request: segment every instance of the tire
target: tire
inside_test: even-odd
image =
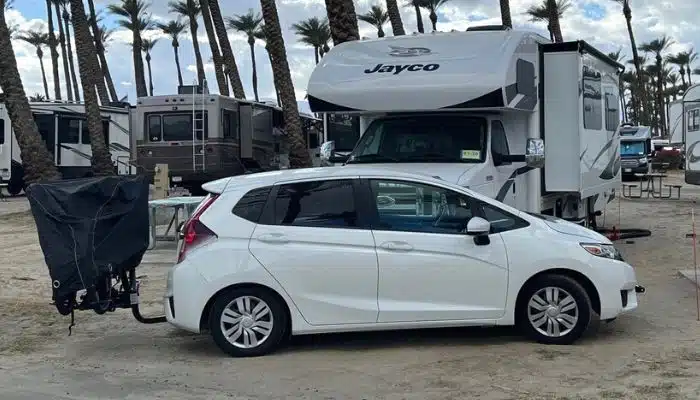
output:
[[[223,351],[233,357],[253,357],[265,355],[277,350],[280,346],[287,333],[288,316],[283,305],[277,297],[267,290],[256,288],[236,288],[225,292],[218,296],[212,307],[209,324],[210,332],[217,346]],[[260,304],[267,305],[267,314],[263,309],[257,312],[258,317],[254,319],[252,311],[256,310],[256,306],[265,307]],[[233,315],[243,315],[238,318],[239,324],[233,323]],[[259,343],[255,345],[251,340],[254,336]],[[225,330],[229,331],[230,335],[224,334]]]
[[[543,275],[523,288],[521,300],[518,306],[516,322],[525,335],[533,340],[543,344],[566,345],[574,343],[585,333],[591,324],[593,313],[591,301],[584,288],[572,278],[561,275]],[[558,291],[558,301],[547,303],[546,292],[551,289]],[[544,302],[533,300],[536,294]],[[539,304],[539,307],[531,307],[532,303]],[[558,321],[558,323],[550,325],[549,321]],[[553,328],[556,324],[558,332]],[[559,308],[565,312],[556,311]],[[566,314],[569,317],[561,317]],[[574,308],[570,309],[572,303]],[[573,304],[569,298],[573,299]],[[553,306],[558,303],[558,307]]]

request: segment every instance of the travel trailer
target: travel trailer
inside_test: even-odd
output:
[[[156,164],[167,164],[171,183],[189,190],[192,194],[201,193],[203,183],[223,177],[284,167],[286,156],[283,124],[284,119],[281,108],[270,104],[242,100],[216,94],[210,94],[196,86],[181,86],[176,95],[164,95],[138,98],[132,121],[132,161],[141,172],[152,175]],[[323,121],[310,115],[303,115],[302,125],[311,154],[317,149]]]
[[[651,164],[650,159],[653,148],[651,142],[651,128],[647,126],[633,126],[630,124],[625,124],[620,129],[620,149],[621,159],[622,177],[629,176],[638,173],[649,173]]]
[[[90,138],[87,126],[84,104],[63,102],[30,102],[30,106],[40,134],[53,158],[56,166],[65,179],[89,176],[91,173],[91,154]],[[114,163],[119,174],[129,174],[136,171],[129,165],[130,151],[130,114],[128,108],[119,106],[102,106],[100,108],[106,140]],[[0,179],[7,184],[7,191],[13,195],[19,194],[25,186],[23,169],[19,146],[15,137],[7,110],[4,104],[0,104]]]
[[[689,184],[700,185],[700,148],[696,149],[700,143],[700,84],[696,84],[689,87],[685,92],[682,99],[683,123],[683,129],[682,142],[684,143],[685,169],[685,182]]]
[[[526,211],[553,215],[590,226],[615,194],[620,184],[619,128],[620,123],[619,76],[624,67],[583,41],[553,43],[538,34],[501,27],[486,26],[459,32],[410,35],[342,43],[327,53],[311,74],[307,90],[310,109],[316,113],[359,115],[362,135],[349,156],[335,155],[332,142],[322,144],[322,158],[330,161],[358,165],[381,164],[386,167],[429,175],[460,184]]]

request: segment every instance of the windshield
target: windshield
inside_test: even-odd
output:
[[[645,141],[622,141],[620,145],[621,145],[621,156],[641,156],[645,155]]]
[[[347,163],[404,162],[411,162],[482,163],[485,158],[486,134],[486,121],[482,118],[451,115],[437,115],[425,116],[387,118],[373,121],[359,141]]]

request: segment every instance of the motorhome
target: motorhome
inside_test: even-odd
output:
[[[635,174],[650,172],[650,168],[651,162],[650,158],[653,150],[651,142],[651,128],[647,126],[633,126],[630,124],[623,124],[619,130],[620,138],[620,149],[621,159],[622,177],[631,176]]]
[[[180,86],[176,95],[163,95],[138,98],[132,121],[132,161],[142,173],[153,174],[156,164],[167,164],[172,185],[183,187],[194,194],[202,192],[201,185],[205,182],[223,177],[269,169],[284,168],[286,157],[282,109],[274,105],[207,93],[205,89],[195,86]],[[318,146],[323,121],[311,115],[302,115],[302,129],[312,158]]]
[[[696,149],[700,143],[700,84],[696,84],[689,87],[685,92],[682,99],[683,123],[683,128],[682,141],[684,145],[685,167],[685,182],[689,184],[700,185],[700,148]]]
[[[30,102],[31,110],[41,136],[53,158],[56,166],[64,178],[77,178],[90,175],[92,155],[84,103],[55,102]],[[118,173],[129,174],[136,171],[129,165],[130,151],[130,116],[128,105],[120,104],[116,106],[100,106],[105,139]],[[10,194],[15,195],[21,192],[25,186],[23,169],[19,146],[14,133],[7,109],[4,104],[0,103],[0,179],[7,184],[7,189]]]
[[[458,32],[411,35],[347,42],[333,48],[313,70],[307,89],[309,106],[314,113],[359,115],[362,135],[349,156],[341,157],[334,154],[333,143],[323,143],[322,157],[331,161],[358,165],[382,163],[386,167],[426,174],[460,184],[526,211],[553,215],[591,226],[620,186],[619,128],[620,123],[619,76],[624,67],[583,41],[555,43],[536,33],[489,26]]]

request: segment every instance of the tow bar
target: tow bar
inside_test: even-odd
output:
[[[166,316],[152,317],[144,317],[141,313],[139,308],[140,298],[139,290],[140,286],[140,282],[136,278],[135,269],[130,269],[129,274],[128,281],[124,281],[125,287],[130,287],[129,296],[132,313],[137,321],[146,324],[162,323],[167,322]]]

